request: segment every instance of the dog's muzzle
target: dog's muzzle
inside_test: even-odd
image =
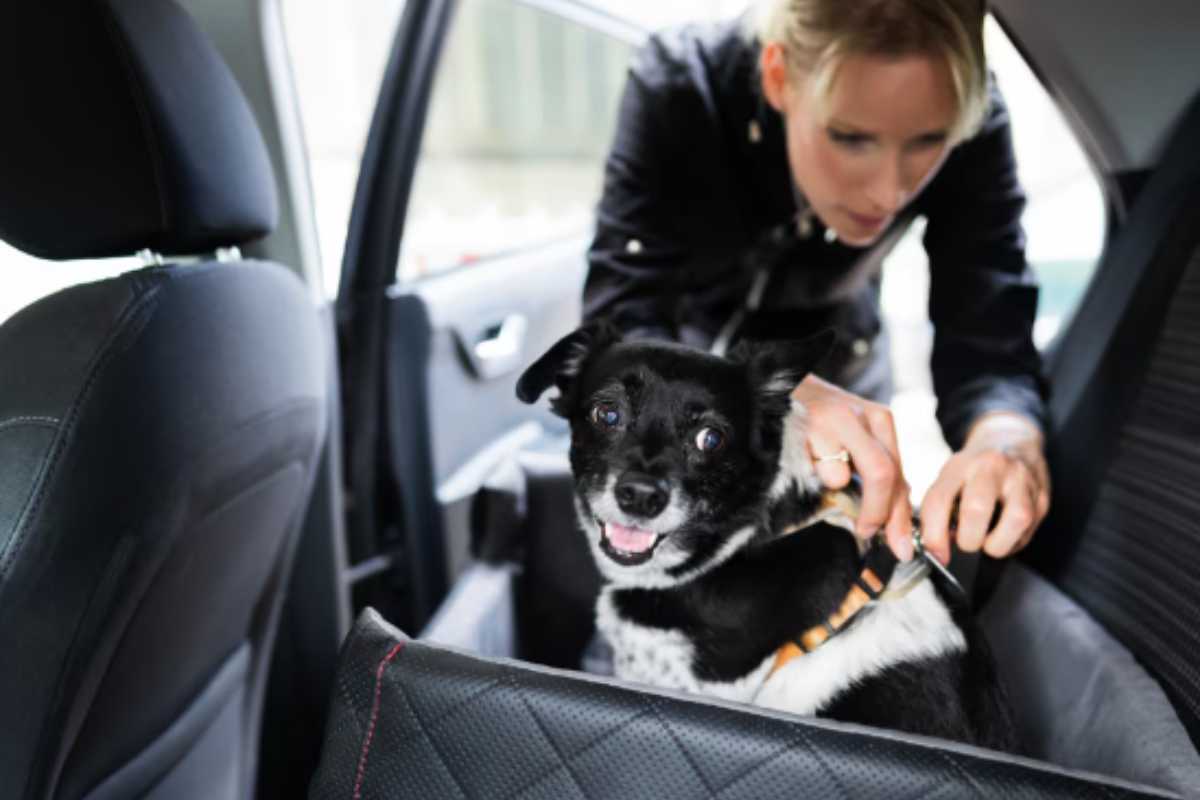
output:
[[[644,563],[652,557],[655,549],[665,536],[651,531],[598,520],[601,532],[600,546],[604,554],[622,566],[633,566]]]

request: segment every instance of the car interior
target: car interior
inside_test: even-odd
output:
[[[1200,208],[1200,7],[1188,0],[989,1],[989,12],[1078,144],[1104,204],[1099,255],[1043,349],[1050,398],[1047,443],[1054,488],[1051,513],[1026,552],[980,571],[973,598],[1015,708],[1025,752],[1018,756],[920,736],[791,715],[616,681],[595,635],[594,606],[601,579],[575,522],[565,423],[513,393],[519,372],[580,320],[588,222],[625,66],[632,51],[663,20],[685,21],[703,4],[646,4],[576,0],[381,0],[373,5],[291,0],[46,0],[9,8],[0,27],[0,96],[12,111],[0,129],[0,242],[0,340],[0,702],[0,794],[16,798],[651,797],[1200,797]],[[502,198],[484,202],[447,153],[462,140],[492,174],[506,172]],[[357,108],[363,123],[337,183],[316,156]],[[349,63],[379,65],[371,81],[355,83],[319,45],[331,31],[352,32]],[[545,70],[523,45],[535,40],[595,72],[596,84],[573,90],[574,70]],[[487,205],[470,226],[430,209],[426,198]],[[546,192],[559,216],[539,211],[518,223],[496,212]],[[485,66],[498,41],[512,48],[512,73]],[[736,15],[747,2],[713,2],[712,15]],[[562,102],[532,101],[522,92],[535,83]],[[112,265],[101,280],[81,278],[84,263]],[[475,118],[461,111],[464,96],[488,100]],[[481,87],[464,80],[470,65],[489,74]],[[577,208],[552,192],[569,189],[586,200]]]

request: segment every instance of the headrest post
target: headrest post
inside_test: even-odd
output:
[[[145,248],[136,252],[137,256],[145,267],[163,266],[164,262],[163,255],[148,248]]]

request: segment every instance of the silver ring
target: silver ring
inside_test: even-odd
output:
[[[815,459],[815,463],[820,463],[832,461],[836,461],[846,463],[850,462],[850,455],[846,449],[843,449],[834,454],[823,456],[819,456]]]

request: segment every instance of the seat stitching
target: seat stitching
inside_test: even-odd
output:
[[[719,797],[757,771],[793,751],[803,735],[801,732],[797,731],[776,751],[757,763],[746,768],[725,784],[717,789],[716,796]]]
[[[0,430],[9,427],[15,427],[19,425],[34,425],[46,427],[55,427],[60,423],[59,419],[45,416],[21,416],[0,421]]]
[[[434,739],[430,734],[416,706],[412,701],[403,679],[398,679],[395,683],[400,690],[400,694],[411,711],[421,733],[430,746],[438,760],[456,786],[463,797],[470,799],[470,795],[459,781],[443,755],[438,748]]]
[[[936,751],[943,761],[949,763],[954,770],[959,773],[966,782],[971,788],[975,795],[982,798],[986,798],[986,793],[979,787],[971,774],[949,754],[941,751]]]
[[[948,784],[936,784],[919,789],[918,793],[905,800],[927,800],[932,797],[936,797],[941,795],[944,789],[946,789]]]
[[[582,756],[614,736],[620,733],[629,725],[638,719],[650,713],[649,709],[643,709],[626,720],[616,727],[585,746],[568,757],[572,761]],[[540,773],[518,790],[518,794],[543,781],[547,777],[561,768],[556,766],[552,769]]]
[[[667,733],[673,743],[682,754],[689,766],[699,779],[710,798],[715,798],[716,794],[687,751],[663,716],[659,713],[657,700],[647,700],[648,704],[656,719]]]
[[[801,741],[812,755],[817,762],[822,766],[829,775],[832,781],[838,788],[841,792],[843,797],[849,798],[853,796],[838,779],[836,770],[831,767],[826,762],[821,756],[819,749],[813,745],[807,734],[800,729]]]
[[[370,750],[379,713],[383,673],[387,666],[403,648],[405,641],[400,641],[395,644],[379,663],[375,672],[374,696],[369,721],[360,753],[353,793],[353,800],[359,800],[361,796],[361,789]]]
[[[570,764],[554,739],[548,732],[523,693],[520,686],[514,681],[513,687],[522,703],[530,714],[542,735],[547,739],[559,760],[562,768],[565,769],[582,796],[587,799],[588,794],[572,769]],[[526,785],[517,789],[510,797],[515,797],[519,793],[530,787]],[[549,772],[543,778],[548,777],[554,773]]]
[[[491,681],[485,686],[469,696],[457,702],[434,719],[426,722],[430,731],[436,730],[450,718],[464,708],[498,688],[503,682],[505,678],[501,677]]]
[[[795,733],[774,752],[766,756],[761,760],[744,768],[737,773],[724,784],[716,789],[715,793],[718,798],[731,788],[749,776],[753,773],[792,751],[797,743],[800,734]]]
[[[7,547],[0,555],[0,578],[6,574],[23,542],[29,520],[35,517],[46,495],[48,484],[52,481],[68,439],[97,379],[117,350],[112,346],[125,332],[132,322],[158,296],[155,290],[137,297],[126,307],[95,355],[87,377],[62,423],[54,442],[35,481],[35,489],[27,500],[25,506],[19,514]]]

